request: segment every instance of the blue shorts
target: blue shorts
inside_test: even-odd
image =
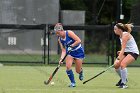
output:
[[[67,55],[70,55],[74,58],[83,59],[85,56],[84,51],[82,47],[79,48],[79,49],[69,52],[71,53]]]

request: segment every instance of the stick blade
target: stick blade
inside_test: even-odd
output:
[[[84,85],[86,82],[83,82]]]
[[[44,84],[47,85],[49,84],[53,77],[52,74],[49,79],[46,81],[44,81]]]
[[[47,85],[49,84],[49,81],[44,81],[44,84]]]

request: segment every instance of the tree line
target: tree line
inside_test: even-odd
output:
[[[139,3],[139,0],[122,0],[122,12],[124,15],[124,20],[118,20],[118,14],[117,14],[119,10],[118,5],[120,4],[119,0],[60,0],[60,4],[61,10],[84,10],[86,11],[85,25],[104,25],[111,24],[113,22],[120,21],[124,23],[130,22],[133,21],[132,17],[131,17],[132,15],[131,10],[132,12],[132,7]],[[86,52],[88,52],[88,53],[92,51],[93,52],[105,52],[106,43],[102,42],[105,40],[103,40],[105,35],[104,31],[94,30],[96,31],[85,31],[85,41],[87,44],[85,46]],[[138,35],[136,35],[137,41],[139,46],[140,39],[140,36]],[[134,12],[137,13],[137,11]],[[139,33],[134,33],[137,34]],[[90,40],[90,44],[89,42]],[[140,21],[140,18],[139,19]]]

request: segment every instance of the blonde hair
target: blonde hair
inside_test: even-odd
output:
[[[132,27],[134,27],[132,23],[122,24],[124,23],[118,23],[114,26],[116,26],[123,31],[127,31],[127,32],[131,33],[132,29]]]
[[[134,27],[132,23],[128,23],[130,24],[124,24],[125,29],[126,27],[127,32],[131,33],[132,29],[132,27]]]
[[[64,30],[62,24],[61,23],[57,23],[54,28],[54,31],[60,31]]]

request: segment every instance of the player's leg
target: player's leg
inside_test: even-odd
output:
[[[115,66],[115,70],[118,75],[119,75],[120,79],[118,82],[117,84],[116,82],[116,86],[119,86],[121,83],[121,66],[120,68],[121,62],[118,63],[113,63],[115,64],[114,68]],[[125,56],[125,54],[123,57],[124,60]]]
[[[82,66],[83,60],[84,59],[77,59],[73,60],[75,61],[75,68],[77,73],[79,73],[79,79],[82,81],[84,77],[83,72]]]
[[[68,55],[66,58],[66,70],[67,68],[66,72],[71,82],[72,83],[68,86],[70,87],[75,87],[76,85],[75,84],[76,82],[75,81],[73,72],[71,66],[72,68],[73,58],[73,57]]]
[[[118,63],[113,63],[115,64],[114,68],[115,66],[115,70],[121,79],[121,71],[120,73],[121,70],[121,66],[120,68],[121,61]],[[122,60],[125,58],[125,55],[123,55]],[[119,52],[118,50],[117,55],[119,55],[120,51]]]
[[[135,61],[135,59],[132,55],[128,54],[122,61],[120,67],[121,65],[121,77],[122,81],[120,87],[121,88],[127,88],[129,86],[126,85],[127,81],[127,68],[126,67],[130,64]]]

